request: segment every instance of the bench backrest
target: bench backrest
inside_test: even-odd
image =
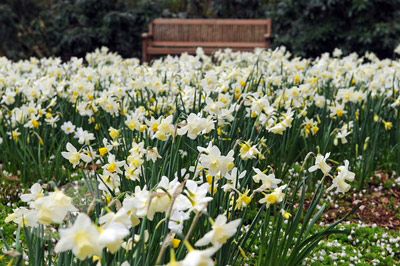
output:
[[[224,19],[154,19],[149,25],[149,32],[152,36],[151,46],[158,46],[194,47],[200,46],[207,47],[266,47],[265,35],[271,33],[271,20],[258,20]]]

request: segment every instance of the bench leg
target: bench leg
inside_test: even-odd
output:
[[[147,56],[146,51],[143,51],[142,54],[142,63],[147,62]]]
[[[148,39],[146,36],[144,39],[143,37],[142,44],[142,63],[143,63],[147,62],[148,58],[147,53]]]

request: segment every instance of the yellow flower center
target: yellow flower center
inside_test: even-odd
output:
[[[384,120],[383,124],[384,123],[385,130],[390,130],[392,127],[392,122],[385,122]]]
[[[315,134],[319,131],[319,128],[317,126],[313,126],[312,129],[312,133]]]
[[[276,201],[277,200],[275,195],[269,194],[271,195],[268,195],[266,199],[269,203],[274,204]]]
[[[174,248],[178,248],[180,244],[181,240],[176,238],[173,238],[171,241],[172,244]]]
[[[215,232],[214,235],[216,240],[221,244],[227,243],[226,242],[229,237],[229,236],[224,229],[223,226],[217,226],[214,228]]]
[[[13,139],[17,140],[19,135],[18,132],[14,131],[13,130],[12,135]]]
[[[116,165],[117,164],[112,163],[108,166],[107,170],[112,173],[115,171]]]
[[[80,157],[79,153],[76,153],[72,155],[69,159],[70,163],[74,165],[78,163],[80,159]]]
[[[78,254],[76,254],[78,258],[82,259],[88,256],[93,253],[93,248],[89,240],[89,238],[86,232],[78,232],[73,238],[75,248],[76,246],[77,253]]]
[[[109,150],[105,147],[101,147],[103,148],[99,148],[99,152],[101,156],[104,156],[108,151]]]
[[[285,211],[282,215],[284,219],[289,219],[292,215],[288,212]]]
[[[213,169],[217,168],[218,164],[218,160],[214,158],[214,160],[213,158],[210,164],[210,167],[208,168]]]
[[[128,124],[128,128],[132,130],[135,128],[136,124],[136,123],[132,121],[133,122],[131,122]]]
[[[142,132],[144,132],[147,128],[147,126],[146,125],[142,125],[139,127],[139,131]]]
[[[114,130],[110,130],[109,134],[111,137],[113,139],[117,138],[119,135],[119,130],[112,129]]]
[[[251,148],[248,144],[244,143],[240,145],[241,147],[240,153],[241,151],[241,153],[245,153],[249,152],[250,148]]]

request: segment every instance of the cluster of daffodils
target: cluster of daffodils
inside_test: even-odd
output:
[[[189,219],[192,212],[197,213],[203,211],[212,197],[207,196],[209,184],[205,183],[200,185],[196,182],[191,180],[186,180],[182,183],[178,182],[176,178],[170,182],[165,175],[156,187],[151,192],[146,188],[135,187],[134,192],[124,198],[121,206],[115,212],[106,206],[96,225],[87,214],[80,212],[72,203],[72,199],[64,194],[60,189],[46,194],[39,183],[34,184],[30,189],[31,193],[20,195],[21,200],[28,203],[29,208],[23,207],[18,208],[6,218],[6,222],[13,221],[21,226],[36,227],[40,224],[46,226],[57,224],[62,225],[68,213],[75,217],[73,224],[59,230],[60,238],[54,249],[57,253],[71,250],[76,257],[82,260],[95,256],[100,257],[104,248],[113,254],[121,248],[128,250],[132,249],[140,239],[138,235],[132,235],[130,229],[139,225],[144,217],[152,221],[156,213],[164,213],[169,219],[168,227],[174,234],[182,234],[184,221]],[[203,265],[204,260],[210,266],[214,263],[210,257],[236,232],[241,220],[238,219],[228,222],[227,217],[223,215],[219,215],[214,222],[210,217],[212,229],[194,244],[198,246],[204,246],[211,243],[212,247],[205,250],[194,250],[186,240],[189,252],[182,265]],[[143,241],[147,242],[149,233],[146,231]],[[181,241],[174,238],[174,246]]]
[[[292,126],[293,120],[300,119],[303,137],[316,136],[323,119],[335,120],[337,127],[330,130],[344,145],[352,129],[350,121],[360,118],[361,109],[369,98],[387,98],[381,103],[392,111],[392,115],[375,113],[375,122],[381,123],[385,130],[391,130],[394,120],[397,116],[400,97],[398,92],[399,84],[396,74],[400,67],[399,61],[380,60],[371,52],[360,58],[355,53],[344,57],[331,57],[325,54],[313,61],[299,58],[288,59],[291,55],[282,47],[274,51],[258,51],[254,53],[233,53],[228,51],[217,54],[219,61],[215,66],[200,53],[195,56],[184,55],[155,61],[152,66],[140,65],[138,60],[122,58],[103,49],[87,55],[87,65],[80,59],[73,58],[70,62],[61,63],[59,59],[33,59],[14,63],[1,57],[0,95],[3,112],[1,119],[8,125],[4,136],[17,140],[23,128],[35,131],[42,127],[59,127],[68,134],[73,132],[80,143],[88,144],[94,140],[93,132],[80,125],[76,129],[57,108],[61,100],[74,104],[75,111],[90,125],[101,126],[96,119],[100,111],[115,117],[122,117],[127,129],[148,134],[153,138],[166,141],[172,136],[186,134],[191,139],[195,139],[198,135],[207,134],[215,128],[221,131],[234,121],[238,109],[243,105],[249,121],[257,120],[257,124],[268,132],[281,135]],[[184,113],[176,124],[172,115],[176,112]],[[329,86],[332,91],[327,94],[321,87]]]
[[[239,229],[249,208],[276,209],[283,219],[290,219],[294,208],[286,203],[291,190],[287,170],[311,150],[321,150],[307,174],[320,170],[316,176],[329,179],[330,188],[342,193],[348,192],[355,175],[367,168],[362,162],[371,163],[386,148],[385,158],[395,158],[399,149],[399,111],[400,105],[399,82],[400,60],[379,60],[372,52],[360,57],[354,53],[343,57],[338,49],[331,55],[327,53],[313,60],[294,57],[283,47],[275,50],[257,50],[253,53],[222,51],[216,53],[213,61],[200,48],[195,55],[183,54],[179,57],[168,57],[153,61],[151,65],[141,63],[136,59],[125,59],[103,48],[87,54],[85,60],[76,58],[64,63],[58,58],[31,59],[13,62],[3,57],[0,61],[0,157],[4,170],[21,174],[21,179],[34,183],[40,178],[43,182],[52,180],[59,187],[73,179],[83,178],[89,187],[93,202],[85,213],[72,204],[72,199],[59,190],[45,193],[39,184],[32,186],[31,193],[20,196],[27,206],[18,208],[6,218],[22,226],[31,227],[57,225],[59,233],[55,251],[59,253],[70,251],[81,260],[93,257],[104,258],[104,250],[112,254],[131,254],[137,266],[143,250],[153,248],[159,251],[157,264],[170,260],[172,265],[212,265],[225,243],[246,256],[241,246],[246,243]],[[347,159],[332,175],[332,167],[343,152]],[[169,246],[172,255],[163,254]],[[237,257],[222,262],[232,263]]]
[[[78,210],[72,205],[72,198],[65,196],[63,192],[59,190],[48,194],[49,195],[44,195],[43,191],[40,185],[36,183],[30,189],[31,193],[21,195],[21,201],[29,203],[29,208],[21,207],[13,210],[15,211],[6,218],[6,222],[12,221],[22,226],[36,226],[40,223],[46,225],[53,223],[62,223],[68,212],[74,212]]]

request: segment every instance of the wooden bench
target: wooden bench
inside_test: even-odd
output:
[[[197,47],[203,47],[205,54],[211,54],[219,49],[230,48],[234,51],[253,51],[255,47],[269,48],[271,40],[271,19],[259,20],[221,19],[162,19],[158,18],[150,22],[148,33],[142,33],[142,61],[146,63],[151,55],[165,55],[169,54],[174,55],[180,54],[184,52],[194,55]]]

